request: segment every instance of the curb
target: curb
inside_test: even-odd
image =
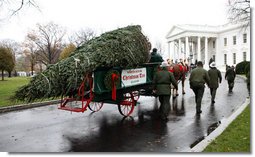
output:
[[[232,114],[229,118],[225,119],[222,120],[220,125],[210,134],[203,140],[191,149],[189,152],[201,152],[214,140],[229,126],[231,122],[237,118],[244,110],[248,105],[250,102],[250,98],[246,98],[246,101]]]
[[[13,111],[27,109],[37,107],[49,105],[53,105],[54,104],[60,103],[61,100],[52,100],[52,101],[36,102],[37,103],[22,104],[13,106],[3,107],[0,108],[0,113],[10,112]]]

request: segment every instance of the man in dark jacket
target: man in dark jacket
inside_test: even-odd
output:
[[[228,82],[229,92],[232,92],[234,86],[234,82],[236,75],[236,73],[234,69],[234,66],[230,67],[229,67],[226,72],[225,77],[225,78]]]
[[[170,103],[171,87],[171,83],[177,90],[178,88],[178,86],[176,81],[172,73],[168,71],[167,66],[168,64],[165,62],[163,62],[161,66],[162,68],[162,70],[156,72],[156,73],[153,80],[155,92],[159,97],[160,105],[160,110],[159,108],[160,113],[160,117],[162,120],[166,120],[170,110]]]
[[[208,72],[210,79],[209,87],[210,87],[211,100],[212,104],[215,103],[215,97],[217,89],[219,86],[219,82],[220,84],[222,80],[222,76],[221,73],[216,67],[215,61],[214,63],[213,61],[210,65],[210,70]]]
[[[157,53],[157,49],[155,48],[153,48],[153,50],[151,54],[151,57],[149,62],[160,62],[160,63],[164,61],[162,57],[162,56]]]
[[[190,87],[193,91],[195,95],[196,109],[196,113],[198,114],[202,113],[201,108],[201,104],[204,92],[205,84],[204,86],[205,82],[208,86],[209,88],[209,83],[210,79],[207,70],[203,69],[203,63],[200,61],[197,62],[197,67],[191,71],[190,77],[189,79],[190,83]]]

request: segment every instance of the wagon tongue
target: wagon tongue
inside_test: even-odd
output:
[[[76,112],[82,112],[86,111],[88,106],[92,100],[93,99],[92,90],[92,78],[90,75],[86,75],[83,81],[78,89],[77,94],[75,97],[73,92],[72,96],[67,97],[69,98],[63,98],[62,96],[60,107],[57,109],[59,109]],[[85,83],[89,83],[90,87],[90,89],[89,91],[85,91]]]

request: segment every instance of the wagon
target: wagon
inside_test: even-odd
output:
[[[88,108],[92,111],[99,111],[103,107],[104,103],[116,104],[120,113],[124,116],[129,116],[133,111],[136,105],[140,95],[149,96],[156,96],[153,92],[153,78],[154,74],[158,69],[160,63],[147,63],[140,65],[136,68],[130,69],[124,69],[120,67],[104,68],[106,67],[98,68],[91,73],[86,75],[77,92],[76,96],[70,96],[66,98],[62,98],[60,104],[59,109],[71,111],[76,112],[84,112]]]

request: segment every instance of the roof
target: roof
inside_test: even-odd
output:
[[[171,29],[167,34],[166,38],[169,38],[177,34],[183,33],[186,32],[193,32],[214,33],[216,34],[221,33],[230,30],[235,29],[241,27],[242,27],[247,23],[239,23],[235,24],[229,23],[228,24],[215,26],[209,25],[200,25],[188,24],[178,25],[174,25]]]
[[[215,26],[203,25],[195,25],[188,24],[184,25],[177,25],[175,26],[183,30],[188,31],[196,31],[209,32],[207,31],[211,32],[215,32],[219,31],[219,26]]]

